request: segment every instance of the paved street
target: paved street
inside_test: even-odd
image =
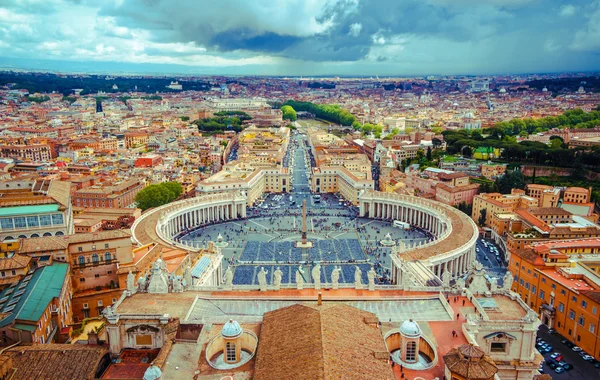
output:
[[[492,278],[497,278],[502,279],[506,272],[506,267],[502,260],[498,261],[495,254],[491,250],[491,243],[493,246],[492,240],[485,240],[488,244],[487,248],[483,243],[484,239],[478,239],[477,244],[478,251],[477,254],[477,260],[482,263],[488,274]]]
[[[560,379],[585,380],[595,380],[600,379],[600,369],[596,369],[592,364],[583,360],[580,355],[561,343],[562,337],[559,335],[550,335],[546,326],[542,325],[538,332],[538,337],[540,337],[553,347],[552,353],[543,354],[544,356],[544,362],[543,366],[544,372],[551,375],[553,379],[560,380]],[[553,370],[548,367],[545,363],[553,352],[558,352],[564,356],[566,362],[575,366],[572,370],[558,374]]]

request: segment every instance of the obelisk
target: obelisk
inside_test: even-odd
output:
[[[303,200],[302,209],[302,223],[301,240],[296,242],[296,247],[299,248],[307,249],[313,247],[312,242],[307,241],[307,223],[306,219],[307,215],[306,200]],[[307,254],[305,255],[308,256],[308,251],[303,251],[303,254]]]
[[[306,242],[307,236],[307,232],[306,213],[307,213],[306,206],[306,201],[304,198],[302,206],[302,244],[306,246],[307,240]]]

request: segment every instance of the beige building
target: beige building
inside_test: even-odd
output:
[[[559,201],[561,196],[561,192],[560,188],[545,185],[533,184],[529,184],[527,187],[527,195],[534,198],[538,199],[538,207],[557,207]]]
[[[491,227],[492,217],[494,214],[499,213],[504,214],[509,213],[519,208],[529,208],[538,206],[538,199],[530,196],[525,195],[523,190],[513,189],[512,193],[508,195],[504,195],[499,193],[488,193],[476,195],[473,199],[472,219],[478,224],[482,210],[486,209],[486,217],[484,225],[486,227]]]

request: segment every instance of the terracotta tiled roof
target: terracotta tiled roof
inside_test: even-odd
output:
[[[62,344],[37,344],[29,346],[17,346],[8,350],[1,355],[4,356],[11,356],[13,362],[14,374],[10,379],[17,380],[53,379],[57,380],[88,379],[96,378],[96,373],[102,358],[108,351],[104,348],[93,346],[89,346]]]
[[[600,291],[594,290],[583,290],[579,292],[584,295],[598,303],[600,303]]]
[[[484,351],[478,347],[473,345],[463,345],[450,351],[443,357],[443,358],[446,365],[453,374],[457,374],[466,379],[473,380],[487,380],[492,379],[498,370],[496,365],[490,357],[485,355]]]
[[[28,266],[32,259],[28,256],[16,254],[9,258],[4,258],[0,259],[0,270],[5,270],[20,269],[24,268]]]
[[[297,304],[292,306],[270,312],[264,315],[258,347],[254,378],[258,380],[265,379],[393,379],[394,375],[387,361],[388,354],[380,332],[376,324],[377,319],[373,314],[342,304],[311,306]]]

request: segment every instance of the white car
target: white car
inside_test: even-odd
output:
[[[578,347],[579,346],[575,346],[571,349],[575,352],[578,352],[582,351],[582,348]]]
[[[559,353],[557,352],[554,353],[549,356],[553,359],[554,359],[562,354]]]

